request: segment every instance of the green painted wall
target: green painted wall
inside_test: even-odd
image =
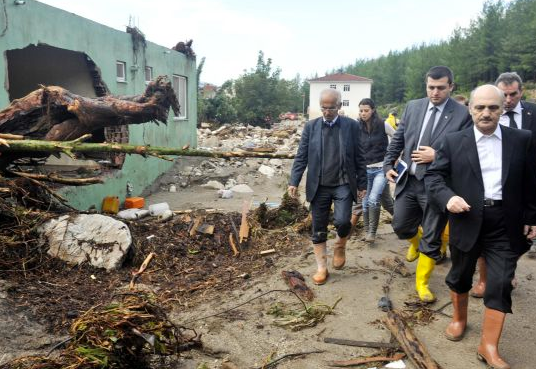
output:
[[[144,63],[142,54],[138,56],[139,69],[136,73],[130,70],[134,60],[133,45],[130,34],[116,30],[68,12],[31,0],[27,0],[25,5],[15,5],[13,1],[6,1],[7,24],[3,12],[0,12],[0,33],[7,27],[5,33],[0,39],[0,49],[4,52],[11,49],[20,49],[32,44],[44,44],[87,54],[100,69],[102,77],[112,94],[123,95],[141,94],[145,89]],[[197,144],[196,128],[197,106],[196,100],[197,96],[196,62],[175,51],[147,41],[146,56],[146,65],[153,67],[153,78],[159,75],[168,75],[170,79],[173,74],[181,75],[187,77],[188,97],[187,119],[178,121],[171,111],[167,125],[150,123],[129,126],[130,144],[148,144],[160,146],[181,147],[188,143],[194,148]],[[127,180],[134,185],[134,195],[138,194],[162,173],[171,167],[172,163],[163,160],[138,156],[128,156],[121,170],[117,170],[107,176],[104,184],[64,188],[60,193],[69,200],[71,205],[79,209],[87,209],[91,204],[100,207],[103,196],[110,195],[125,197]],[[122,83],[116,81],[116,60],[127,62],[127,83]],[[0,79],[7,86],[7,66],[5,55],[0,60]],[[0,108],[9,105],[8,90],[0,87]]]

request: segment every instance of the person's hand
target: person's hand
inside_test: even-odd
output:
[[[417,164],[425,164],[430,163],[434,160],[435,156],[435,151],[432,147],[428,146],[419,146],[418,150],[414,150],[412,153],[411,157],[413,162]]]
[[[1,138],[0,139],[0,145],[7,146],[5,147],[10,147],[8,143],[5,139]]]
[[[398,173],[395,170],[391,169],[386,174],[386,176],[387,180],[393,183],[397,182],[396,181],[396,177],[398,177]]]
[[[365,190],[363,190],[359,191],[358,189],[357,195],[359,199],[364,199],[366,195],[367,191]]]
[[[448,201],[446,206],[448,211],[452,213],[460,213],[469,211],[471,207],[466,202],[462,197],[458,196],[453,196]]]
[[[532,225],[525,225],[524,228],[524,234],[525,234],[527,239],[531,240],[535,238],[536,238],[536,226]]]
[[[297,197],[297,186],[288,186],[288,187],[287,191],[290,197],[295,198]]]

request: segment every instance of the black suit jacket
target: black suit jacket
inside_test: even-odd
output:
[[[536,145],[536,104],[525,101],[521,101],[522,111],[522,129],[528,130],[532,132],[533,143]]]
[[[293,165],[289,182],[293,186],[298,186],[300,182],[305,169],[308,168],[306,181],[306,199],[310,202],[314,197],[319,186],[322,167],[322,138],[321,131],[323,122],[323,118],[321,117],[307,122],[304,128],[296,156]],[[358,122],[348,117],[338,116],[336,124],[340,124],[340,129],[339,142],[342,146],[343,157],[343,165],[348,176],[349,184],[355,201],[357,201],[357,190],[367,190],[366,165],[360,138],[361,131]]]
[[[436,158],[427,171],[425,177],[425,183],[429,199],[445,211],[447,203],[451,197],[457,195],[462,197],[471,207],[470,211],[458,214],[449,213],[450,235],[450,244],[463,251],[468,251],[475,245],[480,231],[483,219],[484,193],[484,187],[473,127],[462,131],[447,135],[441,148],[436,154]],[[502,188],[503,206],[507,233],[510,239],[511,247],[521,253],[527,251],[529,245],[523,233],[523,225],[536,225],[536,160],[530,132],[506,127],[500,126],[502,134]]]
[[[386,174],[392,168],[402,153],[402,158],[408,165],[408,170],[404,176],[398,181],[395,190],[395,196],[399,194],[405,186],[411,163],[411,152],[416,149],[424,119],[429,102],[428,97],[423,99],[413,100],[409,102],[401,118],[399,126],[387,149],[383,167]],[[431,147],[438,150],[444,137],[447,133],[459,131],[472,125],[472,121],[467,108],[451,98],[449,98],[441,116],[433,132],[431,143]]]

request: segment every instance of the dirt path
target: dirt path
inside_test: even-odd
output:
[[[323,343],[325,336],[357,340],[389,342],[390,334],[376,321],[385,315],[377,306],[386,278],[385,270],[374,263],[386,257],[404,256],[405,242],[398,240],[389,224],[382,224],[377,244],[372,248],[355,238],[349,242],[348,261],[344,271],[332,271],[328,284],[314,287],[309,281],[314,271],[314,258],[305,242],[301,257],[282,258],[276,262],[270,275],[261,280],[252,280],[243,288],[228,295],[210,296],[204,304],[191,309],[174,311],[176,322],[183,324],[230,308],[262,293],[275,289],[285,289],[286,285],[280,276],[283,270],[299,270],[317,295],[317,300],[330,305],[342,297],[333,314],[315,327],[296,332],[273,326],[273,317],[266,312],[277,302],[298,307],[295,298],[288,294],[270,294],[224,315],[195,321],[189,324],[204,335],[205,352],[192,352],[183,359],[184,368],[219,368],[223,362],[230,361],[240,368],[257,368],[274,358],[287,354],[315,350],[325,352],[282,361],[278,368],[326,368],[329,360],[343,360],[376,353],[376,350],[341,346]],[[536,352],[535,330],[536,316],[533,311],[536,293],[533,278],[536,273],[536,261],[525,256],[520,261],[517,276],[520,285],[514,292],[514,315],[508,316],[500,351],[513,367],[519,369],[531,369],[536,367],[530,352]],[[455,343],[446,340],[442,334],[450,318],[437,314],[429,324],[414,326],[415,332],[428,348],[434,358],[446,369],[479,369],[485,367],[477,359],[475,354],[480,332],[483,307],[482,300],[472,298],[469,307],[469,329],[463,341]],[[229,200],[216,200],[214,192],[194,186],[178,193],[159,192],[149,197],[149,201],[170,201],[174,207],[214,207],[239,211],[244,196]],[[284,190],[286,180],[284,174],[271,179],[250,177],[254,200],[267,198],[276,202]],[[396,309],[406,308],[405,302],[415,302],[414,275],[406,278],[396,275],[391,286],[391,298]],[[450,265],[448,261],[436,268],[430,283],[439,300],[430,307],[436,310],[450,300],[444,279]],[[227,177],[239,174],[247,175],[248,170],[226,171]],[[415,263],[405,265],[414,273]],[[443,311],[451,315],[450,306]],[[408,369],[412,367],[406,359]],[[283,169],[288,170],[289,162]]]
[[[238,368],[250,368],[259,367],[270,357],[274,358],[286,354],[314,350],[324,350],[322,354],[312,354],[305,357],[281,362],[279,368],[325,368],[328,361],[349,359],[364,355],[373,355],[377,350],[339,346],[322,342],[324,337],[332,337],[368,341],[389,341],[390,333],[375,322],[385,314],[377,308],[377,303],[382,294],[382,287],[387,277],[373,261],[402,252],[404,244],[392,234],[384,234],[378,244],[372,248],[357,240],[350,241],[348,263],[343,271],[332,271],[328,284],[321,286],[314,286],[309,282],[319,301],[331,304],[342,297],[333,314],[315,327],[296,332],[292,332],[272,325],[273,319],[267,312],[271,306],[277,302],[296,305],[295,298],[287,294],[272,294],[237,309],[223,317],[214,317],[192,323],[196,330],[203,333],[203,340],[206,348],[212,355],[196,352],[191,352],[191,358],[185,361],[193,368],[205,362],[208,368],[220,368],[221,363],[226,360],[233,362]],[[536,348],[536,343],[533,339],[536,316],[533,311],[535,293],[532,278],[536,261],[525,257],[521,260],[518,272],[519,287],[514,293],[514,314],[508,317],[500,351],[514,368],[530,369],[535,367],[531,354]],[[442,333],[449,319],[437,313],[431,324],[414,326],[415,332],[428,348],[431,354],[445,369],[479,369],[485,367],[477,359],[475,354],[478,343],[483,309],[482,300],[471,299],[469,310],[469,330],[463,341],[455,343],[446,340]],[[296,269],[303,273],[308,282],[314,271],[313,260],[313,255],[277,261],[272,275],[263,280],[251,281],[247,287],[228,296],[213,297],[203,305],[192,310],[176,312],[177,322],[186,322],[227,309],[262,293],[274,289],[286,289],[285,284],[280,276],[282,270]],[[405,308],[404,302],[417,300],[413,290],[413,276],[405,278],[396,275],[391,287],[391,297],[395,308]],[[448,262],[437,267],[431,284],[439,299],[431,308],[436,309],[449,301],[448,291],[443,281],[450,265]],[[450,306],[443,311],[450,315],[452,310]],[[409,264],[409,269],[414,271],[415,264]],[[305,245],[304,256],[309,255]],[[376,269],[365,272],[364,268]]]

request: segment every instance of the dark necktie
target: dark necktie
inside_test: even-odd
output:
[[[432,109],[432,113],[426,125],[425,130],[418,146],[430,146],[434,123],[435,123],[436,113],[438,112],[438,108],[434,106]],[[426,164],[417,164],[415,171],[415,176],[418,180],[422,180],[424,176],[426,169]],[[419,147],[415,148],[418,149]]]
[[[518,128],[517,124],[514,118],[515,111],[509,111],[505,114],[509,117],[509,127],[512,128]]]

